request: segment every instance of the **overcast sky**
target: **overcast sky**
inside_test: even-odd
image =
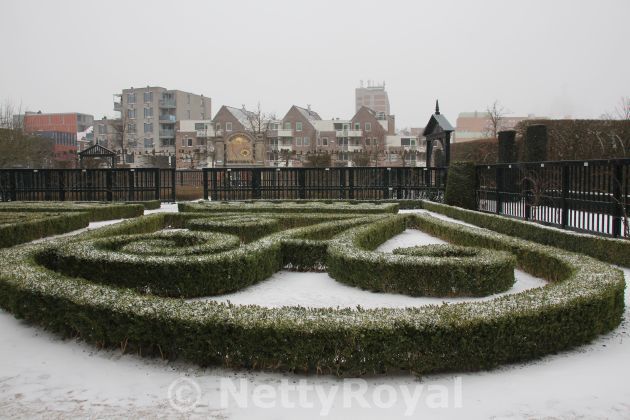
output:
[[[155,85],[203,94],[213,99],[213,116],[222,104],[253,107],[259,101],[263,109],[283,116],[291,105],[311,106],[324,118],[351,118],[354,112],[354,90],[361,80],[385,81],[397,127],[423,126],[439,97],[442,112],[454,123],[459,112],[483,110],[496,99],[516,115],[532,113],[549,116],[597,117],[615,107],[621,96],[630,96],[630,0],[419,1],[323,0],[155,1],[56,1],[1,0],[0,5],[0,35],[3,42],[0,64],[0,97],[33,111],[55,112],[72,111],[113,116],[112,94],[125,88]]]

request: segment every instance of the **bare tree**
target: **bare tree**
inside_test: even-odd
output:
[[[487,136],[496,139],[498,138],[498,133],[502,128],[502,121],[507,111],[500,103],[498,100],[495,100],[492,105],[487,107],[486,111],[489,119],[488,124],[486,128]]]
[[[54,146],[54,141],[50,139],[26,134],[24,130],[24,122],[21,105],[16,107],[11,101],[7,100],[4,104],[0,104],[0,168],[45,168],[53,166]]]
[[[616,108],[616,112],[619,118],[619,119],[626,120],[630,120],[630,96],[626,96],[621,98],[619,103],[617,107]]]

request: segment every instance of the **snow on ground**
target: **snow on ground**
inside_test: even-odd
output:
[[[358,419],[407,418],[474,419],[491,418],[510,419],[533,418],[630,418],[630,340],[628,322],[630,311],[626,308],[622,325],[611,333],[575,350],[544,358],[538,361],[507,366],[492,371],[460,374],[430,375],[419,380],[409,375],[367,378],[352,382],[330,377],[237,371],[222,369],[202,369],[193,365],[141,358],[134,355],[121,355],[119,351],[98,351],[93,347],[74,340],[64,340],[16,319],[10,314],[0,310],[0,417],[37,418],[139,418],[284,419]],[[192,411],[178,411],[189,408],[189,401],[199,401]],[[624,269],[626,281],[630,281],[630,269]],[[627,288],[625,298],[629,302],[630,294]],[[418,397],[415,406],[412,400],[413,395]],[[436,407],[445,402],[446,408]]]

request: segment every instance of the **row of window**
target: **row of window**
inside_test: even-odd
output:
[[[143,92],[143,100],[145,103],[154,101],[153,100],[153,91]],[[134,93],[128,93],[127,96],[127,103],[136,103],[136,94]]]
[[[148,103],[153,102],[153,91],[148,91],[143,93],[143,102]],[[136,93],[127,93],[127,103],[131,104],[136,103]],[[191,95],[187,93],[187,103],[191,105]],[[164,99],[170,100],[173,99],[171,95],[167,94],[168,95],[164,95]],[[206,106],[202,98],[200,101],[200,106]]]

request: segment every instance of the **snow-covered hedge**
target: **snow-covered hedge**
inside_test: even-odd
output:
[[[392,254],[370,251],[389,238],[405,230],[409,216],[396,216],[348,232],[334,239],[329,246],[327,259],[328,271],[333,278],[344,283],[379,292],[399,293],[414,296],[434,296],[438,297],[457,296],[485,296],[507,290],[513,285],[515,259],[510,253],[485,250],[478,250],[475,256],[438,258],[415,255],[414,250]]]
[[[52,202],[48,201],[42,202],[18,202],[10,202],[0,203],[0,212],[49,212],[53,213],[74,212],[88,212],[91,221],[99,221],[126,218],[131,218],[143,215],[145,208],[143,204],[116,203],[104,202]],[[151,202],[147,202],[150,207]]]
[[[538,224],[491,214],[468,210],[443,204],[424,201],[421,207],[426,209],[485,228],[501,233],[517,237],[542,244],[560,248],[570,251],[585,254],[603,261],[630,267],[630,240],[624,239],[616,239],[576,233],[564,230],[542,226]]]
[[[243,242],[250,242],[267,235],[276,232],[280,229],[280,224],[277,218],[270,217],[248,216],[232,215],[234,216],[223,216],[208,218],[192,219],[187,222],[186,226],[189,230],[222,232],[237,235]]]
[[[31,212],[0,212],[0,248],[9,247],[18,244],[53,235],[60,234],[86,227],[89,223],[89,214],[84,212],[63,213]]]
[[[264,280],[286,265],[296,269],[323,264],[323,256],[312,255],[309,259],[297,252],[294,259],[290,252],[283,258],[281,243],[283,239],[295,238],[294,242],[286,247],[296,249],[301,246],[300,240],[328,238],[354,225],[377,219],[378,215],[343,219],[294,229],[267,236],[239,247],[240,241],[238,237],[226,234],[195,232],[186,233],[185,237],[195,237],[197,244],[203,242],[207,252],[192,253],[175,251],[169,255],[168,251],[171,247],[161,249],[157,256],[124,251],[123,247],[138,241],[140,246],[147,246],[146,241],[164,238],[167,233],[149,233],[168,227],[181,227],[197,220],[199,214],[175,214],[161,213],[97,231],[93,234],[79,236],[71,240],[52,244],[38,258],[41,264],[69,276],[81,277],[106,284],[131,288],[135,290],[160,296],[193,297],[216,295],[232,292]],[[285,219],[294,224],[294,218],[311,219],[298,215]],[[267,216],[277,225],[278,221],[271,216]],[[243,216],[246,222],[251,220],[251,216]],[[178,234],[169,235],[184,237],[184,233]],[[262,215],[257,217],[261,221],[265,219]],[[186,246],[182,251],[191,251]]]
[[[207,213],[230,212],[239,212],[256,213],[260,212],[271,213],[280,213],[284,212],[299,213],[362,213],[366,214],[383,213],[396,213],[399,206],[395,203],[376,203],[352,201],[332,201],[328,200],[316,201],[259,201],[228,201],[189,203],[178,203],[179,212],[202,212]]]
[[[233,250],[197,259],[208,262],[227,254],[239,264],[209,264],[205,268],[221,270],[214,278],[230,290],[248,285],[253,277],[244,277],[252,268],[263,279],[263,271],[274,272],[286,263],[315,266],[324,256],[322,249],[327,246],[326,259],[345,238],[355,238],[363,249],[371,249],[407,225],[424,230],[462,246],[476,246],[510,252],[515,255],[519,268],[552,281],[548,286],[483,301],[399,309],[312,309],[300,307],[268,308],[166,298],[67,275],[49,268],[51,251],[64,248],[61,242],[26,245],[0,250],[0,306],[22,318],[69,336],[77,336],[100,347],[121,347],[140,354],[182,359],[205,365],[320,373],[353,376],[375,373],[465,371],[491,368],[500,364],[531,359],[580,345],[614,328],[620,323],[624,307],[624,279],[621,271],[589,257],[499,234],[449,223],[432,217],[415,215],[397,216],[384,214],[341,219],[275,233]],[[78,243],[122,234],[149,233],[167,226],[181,227],[190,215],[155,214],[84,234],[77,238]],[[317,250],[319,261],[308,258],[310,250]],[[247,266],[240,272],[232,271],[241,264]],[[181,269],[184,276],[189,267],[182,263]]]

